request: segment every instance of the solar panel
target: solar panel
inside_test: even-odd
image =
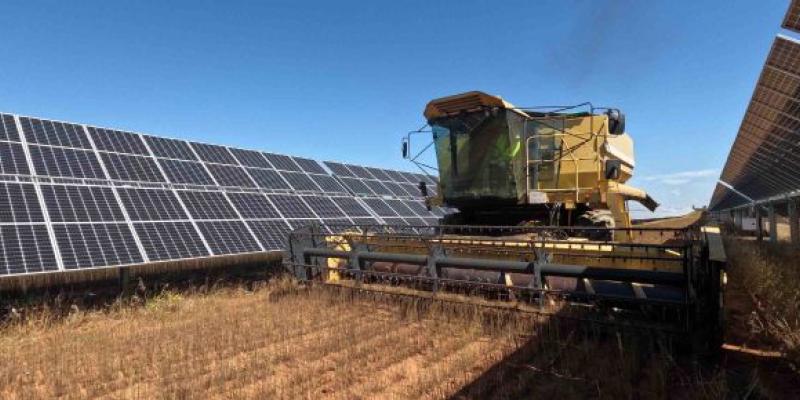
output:
[[[795,32],[800,32],[800,1],[796,0],[792,0],[790,3],[781,26],[786,29],[791,30]]]
[[[363,201],[375,214],[381,217],[395,217],[398,215],[396,211],[388,205],[381,199],[373,198],[364,198]]]
[[[343,218],[337,218],[335,219],[329,219],[323,220],[325,230],[329,233],[338,233],[349,232],[353,231],[352,223],[349,219]]]
[[[208,169],[216,181],[221,186],[244,187],[256,187],[256,185],[244,170],[242,167],[229,165],[207,164]]]
[[[197,158],[187,142],[180,140],[143,135],[143,137],[148,145],[153,154],[159,157],[193,161],[197,161]]]
[[[144,144],[141,138],[137,135],[132,133],[114,130],[92,127],[88,127],[89,134],[95,146],[98,150],[147,156],[150,154]]]
[[[115,221],[125,221],[124,216],[111,188],[107,187],[92,186],[42,185],[41,190],[50,218],[52,222],[92,222]]]
[[[301,200],[299,196],[293,195],[280,195],[274,194],[268,196],[272,202],[284,218],[315,218],[316,216],[312,210]]]
[[[121,188],[117,190],[122,203],[132,221],[138,221],[186,220],[188,216],[181,205],[177,197],[171,190],[157,189]]]
[[[249,174],[259,187],[267,189],[288,190],[290,187],[277,171],[265,169],[247,168]]]
[[[393,181],[392,177],[387,174],[384,170],[378,168],[370,167],[364,167],[369,173],[377,179],[383,181]]]
[[[190,222],[148,222],[144,223],[135,223],[134,228],[149,259],[153,261],[173,260],[208,256],[209,253],[197,231]]]
[[[405,217],[415,217],[418,215],[402,201],[397,199],[386,199],[383,201],[396,212],[398,216]]]
[[[412,217],[403,217],[409,225],[414,226],[426,226],[428,225],[422,218]]]
[[[427,218],[423,218],[424,222],[429,226],[438,226],[439,224],[439,219],[434,217],[425,217]]]
[[[245,166],[269,169],[273,168],[270,163],[269,163],[262,153],[257,151],[233,148],[228,149],[233,153],[234,157],[238,160],[241,165]]]
[[[310,173],[323,174],[327,174],[325,170],[321,167],[317,161],[305,158],[293,157],[294,160],[301,169],[306,172]]]
[[[395,225],[400,226],[409,225],[403,218],[391,217],[386,217],[382,218],[387,225]]]
[[[301,191],[320,191],[320,189],[309,176],[301,172],[293,172],[281,171],[280,173],[283,178],[290,184],[293,189]]]
[[[346,216],[330,198],[318,196],[304,196],[303,199],[314,212],[318,216],[322,218],[340,218]]]
[[[14,117],[8,114],[0,114],[0,140],[14,141],[19,142],[20,138]]]
[[[356,177],[364,179],[375,179],[375,177],[365,168],[361,166],[354,165],[350,165],[348,164],[347,166],[353,173]]]
[[[356,177],[344,164],[328,161],[323,162],[331,171],[335,175],[342,177]]]
[[[19,274],[25,274],[48,271],[58,271],[58,265],[46,226],[42,225],[0,225],[0,232],[0,271],[0,275]]]
[[[275,169],[286,171],[294,171],[301,172],[301,169],[290,156],[283,155],[271,153],[263,153]]]
[[[287,223],[281,220],[275,220],[273,221],[247,221],[247,225],[250,227],[254,234],[261,243],[265,250],[281,250],[285,248],[287,236],[291,228]]]
[[[204,221],[197,223],[198,227],[202,233],[212,251],[216,255],[245,253],[252,252],[261,251],[260,247],[242,221]]]
[[[62,177],[88,178],[99,179],[106,179],[98,160],[95,154],[91,151],[44,146],[30,145],[29,150],[36,174],[40,175]]]
[[[184,161],[169,159],[159,159],[158,162],[161,166],[170,182],[174,183],[185,184],[208,185],[214,185],[214,181],[201,163],[190,161]]]
[[[384,222],[416,225],[436,223],[435,213],[426,212],[423,203],[397,200],[411,197],[405,187],[395,182],[398,175],[404,184],[416,189],[400,172],[331,162],[324,163],[336,176],[329,175],[323,165],[312,159],[157,137],[112,129],[0,114],[0,202],[0,275],[23,274],[64,269],[101,268],[152,262],[282,249],[288,229],[320,223],[350,229],[351,224],[376,225]]]
[[[179,195],[183,203],[186,207],[190,215],[195,219],[202,220],[225,219],[238,219],[236,212],[231,206],[225,197],[222,192],[198,191],[178,191]]]
[[[53,228],[64,268],[69,269],[100,267],[115,265],[123,265],[139,263],[143,262],[143,257],[139,252],[129,227],[125,224],[98,224],[84,223],[82,224],[54,224]]]
[[[378,195],[385,196],[391,196],[392,192],[385,186],[381,182],[374,180],[363,180],[362,182],[373,192]]]
[[[354,178],[340,177],[339,180],[353,193],[359,195],[375,195],[364,182],[358,179]]]
[[[100,152],[100,155],[111,179],[129,181],[162,182],[167,181],[158,168],[155,161],[151,157],[147,157]]]
[[[385,197],[415,197],[419,198],[423,197],[418,187],[419,181],[425,181],[428,186],[428,195],[435,195],[436,181],[425,175],[407,172],[360,166],[326,161],[325,163],[341,183],[353,194],[369,196],[375,195]]]
[[[346,189],[337,181],[332,177],[327,175],[315,174],[309,174],[310,178],[318,185],[323,192],[328,193],[347,193],[347,189]]]
[[[319,226],[322,222],[316,219],[297,219],[293,220],[287,220],[293,230],[309,226],[315,225]]]
[[[403,176],[399,171],[389,170],[383,170],[385,174],[391,178],[391,180],[397,183],[402,183],[407,182]]]
[[[239,193],[229,192],[226,194],[242,217],[246,219],[269,219],[280,218],[280,216],[275,208],[263,194],[253,193]]]
[[[198,156],[202,161],[214,163],[234,165],[238,165],[236,160],[226,147],[202,143],[190,142],[190,146],[194,149]]]
[[[399,185],[410,195],[408,196],[417,197],[422,197],[420,190],[417,185],[416,185],[409,183],[400,183]]]
[[[5,174],[16,174],[29,175],[30,171],[27,162],[22,145],[18,143],[0,142],[0,173]]]
[[[800,124],[800,113],[796,104],[800,101],[797,90],[800,85],[800,42],[794,38],[780,35],[774,41],[728,157],[720,179],[735,188],[735,192],[724,188],[716,188],[709,204],[711,210],[719,210],[743,205],[750,202],[746,197],[757,203],[776,198],[792,196],[800,184],[800,179],[788,166],[800,166],[797,148],[796,132]]]
[[[436,182],[430,177],[426,175],[417,173],[418,174],[414,174],[417,183],[421,182],[425,182],[428,186],[435,186]]]
[[[38,199],[35,188],[32,184],[22,184],[18,183],[2,182],[0,185],[0,223],[20,223],[41,222],[45,222]]]
[[[347,215],[351,217],[371,217],[372,215],[368,210],[361,205],[355,198],[349,197],[332,197],[332,199],[339,207]]]
[[[20,122],[24,133],[28,142],[33,143],[76,148],[91,149],[91,146],[82,127],[78,125],[71,124],[67,124],[59,122],[25,117],[21,117]]]
[[[419,176],[418,178],[415,174],[408,172],[403,172],[401,171],[400,173],[408,183],[414,184],[416,187],[420,181]]]
[[[433,212],[428,210],[423,201],[415,200],[406,200],[402,202],[409,208],[417,215],[421,217],[432,217],[434,216]]]
[[[355,225],[364,226],[369,226],[380,225],[380,222],[374,218],[370,217],[364,217],[360,218],[351,218],[353,222]]]
[[[400,184],[390,181],[381,182],[392,194],[394,196],[402,197],[406,197],[410,195]]]

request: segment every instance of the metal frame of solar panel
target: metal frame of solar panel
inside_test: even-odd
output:
[[[313,222],[333,223],[380,224],[384,221],[314,160],[309,159],[154,136],[120,130],[0,113],[0,208],[0,277],[64,271],[103,268],[268,251],[282,249],[287,230]],[[304,214],[286,205],[287,201],[307,210]],[[275,199],[284,199],[277,205]]]

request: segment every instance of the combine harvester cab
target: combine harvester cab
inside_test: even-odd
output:
[[[621,326],[654,330],[689,338],[699,347],[717,348],[721,337],[720,326],[721,288],[725,261],[718,229],[695,224],[681,228],[626,228],[624,234],[639,239],[634,242],[576,239],[565,236],[579,236],[577,230],[606,228],[523,227],[440,226],[436,227],[350,226],[311,226],[292,231],[289,236],[289,254],[285,265],[299,280],[360,290],[420,296],[455,301],[453,294],[465,294],[483,304],[503,304],[509,308]],[[484,230],[492,235],[481,235]]]

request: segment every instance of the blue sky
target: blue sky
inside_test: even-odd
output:
[[[480,90],[499,95],[520,106],[590,102],[622,108],[627,114],[627,128],[636,141],[637,167],[633,183],[653,193],[667,214],[707,202],[735,135],[764,60],[789,0],[705,2],[693,1],[456,1],[286,2],[248,1],[26,1],[4,1],[0,71],[0,110],[189,139],[391,168],[412,169],[398,154],[401,135],[424,124],[421,111],[429,99],[469,90]]]

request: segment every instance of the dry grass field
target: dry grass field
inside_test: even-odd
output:
[[[753,305],[749,324],[753,333],[761,333],[756,337],[766,341],[769,346],[784,354],[795,370],[800,371],[800,251],[786,244],[775,244],[730,238],[726,244],[731,262],[728,269],[730,277],[744,297]]]
[[[691,397],[718,398],[729,389],[714,371],[701,375],[685,372],[668,356],[660,355],[657,342],[630,341],[623,336],[579,331],[542,319],[460,305],[425,303],[413,299],[384,301],[322,288],[304,289],[280,280],[253,287],[230,286],[207,290],[162,291],[144,301],[118,300],[102,307],[84,310],[56,299],[11,312],[0,329],[0,399],[75,398],[127,399],[252,398],[323,398],[346,399],[373,398],[515,398],[535,396],[566,398],[664,398],[675,393],[694,393]]]
[[[281,284],[273,284],[251,291],[235,288],[218,289],[209,295],[165,293],[153,298],[143,306],[120,305],[106,310],[89,312],[74,310],[65,318],[52,322],[45,311],[23,323],[9,323],[0,335],[0,399],[63,398],[364,398],[378,396],[390,398],[441,398],[451,393],[498,360],[516,345],[513,335],[493,336],[468,324],[398,315],[399,309],[391,306],[366,307],[362,304],[345,304],[332,295],[314,292],[288,296],[276,296]]]
[[[717,360],[700,360],[676,353],[669,342],[649,333],[612,332],[566,320],[445,302],[360,293],[328,287],[305,288],[285,279],[193,284],[153,290],[125,299],[106,298],[87,302],[75,296],[47,296],[4,303],[0,316],[0,399],[207,399],[277,398],[294,399],[387,399],[644,398],[797,398],[800,394],[800,375],[785,362],[797,362],[798,270],[795,255],[764,245],[728,241],[728,247],[738,261],[730,266],[728,345]]]

